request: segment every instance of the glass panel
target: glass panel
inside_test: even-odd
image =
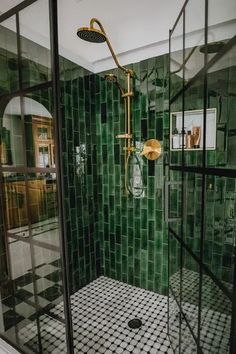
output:
[[[50,112],[52,111],[52,88],[42,90],[33,92],[23,99],[24,105],[24,116],[26,140],[27,165],[30,167],[50,168],[55,167],[55,158],[54,135],[54,123]]]
[[[8,255],[10,263],[10,281],[5,281],[0,290],[0,296],[2,300],[0,314],[2,310],[2,320],[0,317],[0,323],[1,333],[10,340],[17,341],[22,348],[30,333],[24,332],[27,325],[36,326],[34,315],[38,312],[32,301],[34,294],[34,289],[33,285],[35,280],[35,274],[32,268],[31,248],[29,242],[29,233],[26,194],[25,175],[4,173],[3,185],[4,197],[5,220]]]
[[[170,180],[168,188],[167,194],[164,198],[168,198],[168,206],[166,212],[168,209],[168,216],[170,224],[170,227],[178,234],[176,235],[181,235],[181,228],[182,206],[182,176],[181,172],[175,171],[170,171]]]
[[[28,220],[27,207],[26,196],[25,175],[7,172],[3,174],[3,186],[4,200],[5,220],[5,224],[6,230],[9,234],[14,235],[17,231],[22,233],[27,232],[28,228]]]
[[[184,93],[185,97],[185,112],[184,116],[185,148],[184,158],[186,166],[202,166],[203,146],[203,138],[204,134],[203,127],[204,112],[203,114],[204,104],[204,94],[203,77],[201,77],[193,83]],[[212,146],[212,143],[208,141],[209,137],[206,142],[206,146]]]
[[[195,354],[198,352],[197,349],[197,345],[185,320],[183,319],[181,322],[181,354]]]
[[[204,274],[203,276],[202,291],[202,298],[201,321],[201,334],[200,338],[201,346],[203,353],[229,353],[229,347],[231,326],[231,322],[232,304],[228,297],[224,294],[220,288],[214,283],[208,275]]]
[[[4,111],[3,116],[1,119],[2,121],[0,150],[1,154],[1,162],[3,166],[10,166],[19,167],[24,165],[23,133],[23,129],[21,117],[21,106],[20,97],[15,97],[9,101]]]
[[[226,1],[223,5],[221,0],[208,0],[208,43],[210,44],[208,47],[208,61],[222,48],[223,43],[227,43],[235,34],[236,18],[236,5],[235,1]]]
[[[194,253],[200,257],[200,250],[201,228],[201,215],[202,205],[201,201],[202,189],[202,176],[197,174],[191,173],[184,173],[184,214],[183,219],[184,241],[190,248]]]
[[[174,352],[177,353],[179,352],[180,330],[180,314],[179,307],[170,289],[169,291],[169,304],[168,315],[169,313],[168,322],[168,332],[170,340],[171,345]]]
[[[30,348],[30,353],[59,353],[57,352],[63,353],[67,353],[66,347],[66,343],[65,324],[59,320],[56,319],[45,313],[39,313],[37,320],[34,324],[30,324],[24,328],[24,333],[30,333],[29,339],[25,344],[29,351]],[[40,336],[40,342],[37,340]]]
[[[11,92],[11,91],[15,91],[19,89],[18,61],[17,52],[17,45],[16,26],[16,22],[15,15],[7,20],[2,22],[0,25],[0,69],[1,73],[0,78],[0,95]]]
[[[19,13],[20,23],[21,46],[22,58],[21,63],[23,87],[29,87],[49,81],[51,78],[51,64],[50,43],[49,9],[48,1],[44,0],[39,0],[26,8]]]
[[[235,234],[234,228],[235,228],[236,193],[236,182],[234,178],[207,176],[206,183],[206,199],[205,222],[204,258],[204,263],[206,263],[209,268],[223,284],[227,287],[229,291],[232,291],[233,281],[233,254]]]
[[[186,82],[196,75],[204,66],[204,47],[205,17],[205,0],[200,0],[196,1],[192,0],[188,2],[188,4],[185,9],[185,71],[185,82]]]
[[[38,277],[37,301],[41,307],[55,307],[56,304],[62,301],[62,295],[63,291],[62,284],[62,275],[60,249],[57,197],[56,182],[56,177],[55,173],[41,174],[31,174],[28,181],[29,191],[29,199],[31,226],[32,238],[34,254],[35,272]],[[62,302],[60,314],[64,318]]]
[[[213,167],[236,168],[236,156],[235,152],[236,146],[236,122],[235,118],[236,110],[236,45],[235,45],[208,70],[208,107],[216,109],[216,131],[215,135],[216,147],[213,151],[207,151],[207,166]],[[214,134],[210,126],[207,129],[207,136]]]
[[[0,282],[2,282],[6,280],[8,276],[7,261],[7,255],[5,243],[4,239],[1,239],[0,242],[0,270],[1,268],[0,277]],[[1,233],[2,235],[4,234],[2,233]]]
[[[183,258],[182,281],[182,310],[196,338],[197,337],[198,329],[198,322],[199,300],[199,276],[200,268],[198,264],[187,251],[183,250]]]
[[[179,241],[170,233],[169,234],[169,285],[174,294],[176,299],[180,302],[180,285],[181,281],[180,274],[180,255],[181,249]]]
[[[170,141],[170,164],[173,165],[181,165],[182,163],[182,145],[183,141],[182,134],[182,113],[181,113],[183,109],[183,93],[181,93],[175,101],[171,104],[170,109],[170,137],[168,137]],[[181,119],[179,119],[180,115]],[[178,122],[178,127],[177,125]],[[177,118],[178,115],[178,119]]]
[[[183,16],[182,14],[172,34],[171,35],[171,42],[170,65],[170,75],[171,83],[170,96],[171,98],[175,96],[182,88],[183,84]]]

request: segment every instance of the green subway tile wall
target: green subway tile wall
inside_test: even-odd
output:
[[[99,239],[97,231],[97,212],[98,208],[97,189],[98,185],[96,145],[95,99],[95,76],[84,69],[63,58],[60,58],[61,86],[61,97],[63,156],[63,171],[66,220],[67,239],[68,243],[70,286],[72,292],[85,285],[100,275],[100,256]]]
[[[136,198],[126,195],[124,184],[125,177],[124,158],[124,140],[115,138],[117,134],[124,133],[124,107],[119,91],[115,85],[105,81],[104,73],[96,77],[96,121],[98,176],[99,185],[98,192],[99,207],[98,228],[101,252],[101,270],[104,275],[138,286],[162,293],[167,293],[167,231],[163,216],[163,156],[155,161],[148,161],[145,157],[141,159],[144,188],[144,192],[141,198]],[[135,71],[136,75],[134,82],[134,96],[132,104],[132,128],[136,145],[144,140],[152,138],[160,140],[163,147],[164,143],[164,129],[168,130],[168,101],[167,80],[167,55],[157,58],[152,58],[130,66]],[[119,72],[114,71],[125,88],[125,82]]]

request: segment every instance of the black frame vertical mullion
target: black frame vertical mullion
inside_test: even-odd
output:
[[[183,283],[183,263],[184,251],[182,245],[180,248],[180,305],[180,327],[179,332],[180,330],[179,341],[180,339],[179,348],[179,353],[181,354],[182,334],[182,318],[184,318],[182,309]],[[181,238],[183,241],[184,237],[184,209],[185,211],[184,204],[184,195],[185,177],[183,169],[181,172]],[[183,46],[182,51],[182,63],[183,67],[182,78],[182,89],[184,88],[185,80],[185,64],[184,66],[185,60],[185,8],[186,8],[184,5],[182,14],[183,16],[183,21],[182,28],[183,32],[182,45]],[[184,117],[185,97],[183,93],[182,96],[182,135],[181,164],[183,166],[185,165],[184,142]],[[188,3],[186,1],[185,5]]]
[[[168,335],[170,332],[169,321],[170,319],[169,312],[170,300],[169,302],[170,294],[170,244],[169,237],[170,239],[169,233],[169,229],[168,231],[168,267],[167,271],[168,277],[168,289],[167,308],[167,331]],[[168,99],[170,103],[170,96],[171,78],[171,74],[170,76],[171,71],[171,67],[170,62],[171,62],[170,58],[171,50],[171,30],[169,30],[169,47],[168,66],[169,75],[168,86]],[[165,167],[164,165],[164,170],[166,174],[166,167],[167,169],[167,173],[165,176],[165,180],[167,176],[169,180],[170,178],[170,176],[168,166],[169,161],[170,157],[167,159],[167,163]],[[170,108],[169,110],[169,122],[170,120]],[[170,126],[169,128],[169,137],[170,135]],[[164,198],[167,198],[166,194]]]
[[[56,167],[57,175],[59,214],[60,236],[60,240],[62,259],[62,267],[64,287],[64,307],[66,327],[67,349],[69,354],[74,354],[73,335],[73,327],[70,301],[69,278],[69,267],[66,237],[65,211],[63,197],[64,199],[63,176],[62,149],[62,135],[61,137],[62,125],[61,107],[60,96],[60,78],[59,63],[58,40],[58,21],[57,0],[49,0],[50,31],[52,70],[53,91],[55,135]]]
[[[198,312],[198,324],[197,347],[198,345],[197,352],[200,353],[201,351],[201,315],[202,303],[203,269],[202,265],[204,258],[204,249],[205,227],[205,198],[206,170],[205,172],[206,164],[206,125],[207,103],[208,105],[207,96],[207,76],[208,72],[206,70],[204,73],[203,96],[203,139],[202,162],[202,181],[201,204],[201,225],[200,248],[200,261],[199,286]],[[208,37],[208,0],[205,0],[205,19],[204,23],[205,27],[204,32],[204,67],[208,66],[207,65],[208,59],[207,49]]]

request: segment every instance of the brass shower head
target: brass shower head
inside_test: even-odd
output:
[[[92,18],[90,21],[90,26],[88,27],[82,27],[77,30],[77,33],[78,37],[86,41],[94,43],[102,43],[106,41],[106,34],[104,29],[102,25],[96,18]],[[94,28],[94,23],[97,23],[100,29]]]
[[[101,43],[106,42],[108,47],[117,66],[120,69],[131,76],[135,75],[131,69],[127,69],[120,65],[120,64],[113,49],[111,44],[101,23],[98,19],[94,18],[93,17],[90,21],[90,26],[88,27],[82,27],[77,30],[77,33],[78,37],[86,41],[94,43]],[[93,27],[95,22],[99,27],[99,29]]]
[[[106,36],[101,30],[89,27],[82,27],[78,29],[77,32],[78,37],[86,41],[94,43],[102,43],[106,41]]]

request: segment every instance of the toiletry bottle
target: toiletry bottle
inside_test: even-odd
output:
[[[175,149],[179,149],[180,145],[179,147],[179,136],[177,128],[174,128],[172,135],[172,148]]]
[[[186,148],[186,133],[185,129],[186,128],[182,129],[180,136],[180,148]]]
[[[188,149],[192,149],[194,145],[193,142],[193,135],[192,135],[190,130],[188,130],[187,135],[186,148]]]
[[[194,126],[192,130],[193,132],[193,140],[194,148],[200,148],[201,131],[201,127],[199,126]]]

